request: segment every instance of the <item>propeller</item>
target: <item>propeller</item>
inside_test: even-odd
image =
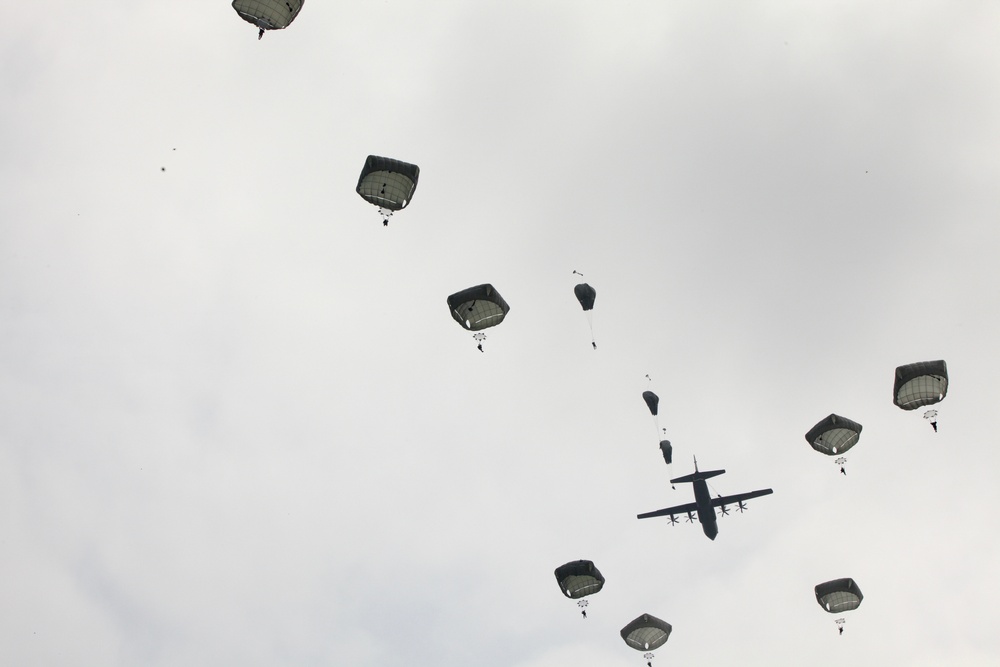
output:
[[[693,523],[695,519],[695,518],[692,511],[688,511],[687,514],[686,521],[689,523]]]
[[[721,513],[720,516],[728,516],[729,514],[729,510],[726,505],[721,505],[719,508]]]
[[[675,526],[678,522],[678,521],[677,517],[675,515],[671,514],[672,515],[669,515],[670,524]]]
[[[737,506],[738,512],[742,513],[748,509],[747,505],[742,501],[738,501]]]

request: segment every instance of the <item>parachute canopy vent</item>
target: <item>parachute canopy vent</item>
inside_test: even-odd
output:
[[[509,310],[508,305],[491,284],[483,284],[455,293],[448,297],[447,301],[453,317],[458,323],[468,330],[475,331],[495,326],[502,322]]]
[[[581,306],[584,311],[589,311],[593,309],[596,297],[596,291],[593,287],[586,283],[582,283],[574,286],[574,293]]]
[[[620,633],[624,641],[631,647],[639,651],[649,651],[657,649],[666,642],[672,630],[671,625],[649,614],[643,614],[621,629]]]
[[[274,30],[286,28],[296,17],[304,4],[304,0],[233,0],[232,6],[241,18],[263,30]]]
[[[943,359],[938,361],[920,362],[897,367],[895,372],[894,393],[894,404],[904,410],[913,410],[923,406],[935,404],[944,399],[947,393],[948,385],[947,365]]]
[[[864,596],[852,578],[842,578],[815,585],[815,593],[817,601],[822,608],[830,613],[835,614],[856,609],[861,603]]]
[[[356,190],[359,195],[371,204],[390,211],[397,211],[406,207],[412,198],[419,178],[419,166],[388,158],[369,155],[360,176]]]
[[[580,598],[599,592],[603,587],[605,579],[591,560],[579,560],[567,563],[555,569],[555,577],[564,595],[569,598],[575,599]]]
[[[830,456],[841,455],[852,447],[858,442],[862,428],[861,424],[835,414],[831,414],[811,428],[805,436],[808,443],[817,451]]]

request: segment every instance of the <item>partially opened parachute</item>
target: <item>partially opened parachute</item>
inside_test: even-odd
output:
[[[369,155],[360,175],[356,190],[363,199],[378,207],[384,219],[384,224],[388,225],[388,218],[394,212],[405,208],[411,201],[417,185],[420,170],[418,166],[390,158]]]
[[[843,578],[822,583],[815,586],[815,596],[820,606],[829,613],[836,614],[858,608],[863,599],[863,595],[854,580],[850,578]]]
[[[620,632],[622,638],[629,646],[639,651],[651,651],[665,644],[672,630],[671,625],[649,614],[642,614],[623,628]]]
[[[509,306],[491,284],[482,284],[450,295],[447,300],[453,319],[469,331],[477,331],[498,325],[502,322],[509,310]]]
[[[943,359],[938,361],[919,362],[896,367],[893,395],[894,404],[904,410],[912,410],[937,403],[944,399],[947,394],[948,386],[948,376],[946,363]]]
[[[591,560],[580,560],[567,563],[555,569],[555,577],[563,594],[568,598],[577,599],[599,592],[604,587],[605,579]]]
[[[666,464],[671,465],[672,463],[672,448],[671,444],[669,440],[661,440],[659,444],[662,454]]]
[[[658,412],[658,406],[659,398],[653,391],[643,391],[642,397],[653,416],[657,416]]]
[[[263,35],[265,30],[276,30],[286,28],[295,19],[302,7],[304,0],[233,0],[232,6],[241,18],[259,28],[259,40]]]
[[[835,414],[831,414],[818,423],[808,431],[805,437],[814,450],[830,456],[841,455],[855,445],[858,441],[863,427],[858,423]]]
[[[582,283],[574,286],[574,293],[581,306],[584,311],[589,311],[593,309],[596,297],[596,291],[593,287],[586,283]]]

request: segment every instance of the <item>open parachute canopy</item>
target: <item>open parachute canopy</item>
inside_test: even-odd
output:
[[[304,4],[304,0],[233,0],[232,6],[239,16],[260,29],[259,37],[262,37],[265,30],[285,29],[294,20]]]
[[[822,583],[815,586],[815,596],[820,606],[829,613],[835,614],[856,609],[861,603],[864,596],[852,578],[843,578]]]
[[[948,386],[948,375],[945,360],[919,362],[896,367],[893,395],[894,404],[904,410],[913,410],[923,406],[935,404],[944,399],[947,394]]]
[[[508,305],[491,284],[482,284],[450,295],[447,300],[452,315],[456,322],[470,331],[477,331],[498,325],[502,322],[509,310]]]
[[[574,293],[581,306],[584,311],[593,310],[596,297],[596,291],[593,287],[586,283],[582,283],[574,286]]]
[[[651,391],[644,391],[642,396],[651,413],[655,417],[658,413],[658,405],[659,399],[657,395]]]
[[[858,442],[862,428],[860,424],[835,414],[831,414],[815,425],[804,436],[815,451],[831,456],[841,455],[852,447]]]
[[[388,212],[398,211],[406,207],[412,199],[418,180],[420,171],[418,166],[390,158],[369,155],[360,174],[356,190],[361,197],[382,210],[384,215]]]
[[[555,577],[564,595],[572,599],[578,599],[599,592],[603,587],[605,579],[591,560],[579,560],[567,563],[555,569]]]
[[[672,630],[671,625],[649,614],[642,614],[623,628],[620,632],[622,638],[629,646],[639,651],[650,651],[660,647],[666,642]]]

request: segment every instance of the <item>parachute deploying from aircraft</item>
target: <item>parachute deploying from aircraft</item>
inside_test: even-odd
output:
[[[379,212],[383,217],[383,224],[387,227],[389,218],[396,211],[402,210],[410,203],[417,185],[420,170],[418,166],[390,158],[369,155],[359,178],[356,191],[362,198],[379,208]]]
[[[658,415],[658,406],[659,398],[654,392],[646,390],[642,393],[642,397],[648,407],[651,414],[655,417]]]
[[[857,609],[863,600],[863,595],[855,581],[849,577],[825,582],[815,586],[814,590],[817,602],[827,613],[836,614]],[[837,619],[840,635],[843,631],[844,619]]]
[[[943,400],[947,394],[948,386],[947,364],[943,359],[938,361],[919,362],[896,367],[893,394],[894,404],[904,410],[914,410],[924,406],[933,405]],[[937,410],[927,419],[937,433]]]
[[[805,438],[812,448],[819,452],[829,456],[838,456],[837,462],[841,467],[841,472],[847,474],[842,465],[847,461],[841,456],[858,442],[862,428],[861,424],[835,414],[831,414],[814,426],[805,434]]]
[[[665,463],[669,466],[672,464],[672,448],[671,444],[669,440],[661,440],[659,444]]]
[[[241,18],[259,28],[258,40],[262,38],[266,30],[277,30],[287,28],[296,17],[304,4],[304,0],[233,0],[232,6]]]
[[[566,563],[556,568],[554,574],[561,590],[566,597],[578,600],[583,618],[587,617],[586,609],[587,601],[580,599],[598,592],[604,587],[605,579],[591,560],[579,560]]]
[[[447,300],[453,319],[466,329],[475,332],[498,325],[503,321],[509,310],[509,306],[491,284],[482,284],[450,295]],[[482,352],[482,344],[485,334],[477,334],[476,338],[479,342],[478,349]]]
[[[586,283],[581,283],[574,286],[574,293],[586,315],[591,332],[593,350],[597,348],[593,332],[593,310],[596,297],[596,291],[593,287]]]
[[[655,650],[665,644],[672,630],[672,626],[668,623],[649,614],[642,614],[620,630],[620,634],[624,641],[635,650],[646,652]],[[646,660],[652,660],[652,654],[646,654]]]

